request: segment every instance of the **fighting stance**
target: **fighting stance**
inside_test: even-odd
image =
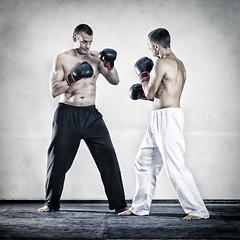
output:
[[[118,213],[126,209],[126,205],[120,169],[113,145],[111,141],[109,133],[100,113],[95,107],[96,89],[96,82],[99,74],[101,73],[111,85],[116,85],[120,82],[114,63],[117,54],[115,50],[111,49],[105,49],[99,53],[95,51],[90,51],[91,44],[93,40],[93,31],[87,24],[81,24],[74,29],[73,36],[74,48],[58,55],[54,63],[52,73],[50,79],[50,92],[54,98],[60,95],[59,104],[54,115],[53,126],[52,141],[48,150],[47,178],[46,183],[46,201],[43,207],[38,209],[39,212],[47,212],[60,209],[59,203],[63,188],[66,172],[70,169],[80,144],[81,138],[85,141],[94,159],[100,173],[108,200],[109,204],[109,209],[114,209]]]
[[[183,64],[172,52],[170,46],[170,37],[169,32],[165,29],[159,28],[149,33],[148,40],[149,50],[158,58],[154,66],[152,60],[146,57],[140,59],[135,63],[135,68],[140,80],[141,84],[134,84],[130,90],[130,95],[132,99],[136,99],[153,100],[153,110],[151,118],[151,123],[148,128],[136,158],[135,166],[136,180],[136,190],[132,205],[128,210],[122,212],[118,215],[149,215],[151,202],[155,191],[156,183],[156,178],[164,163],[168,175],[175,190],[178,198],[183,209],[187,215],[183,218],[189,220],[196,219],[209,218],[209,213],[205,206],[191,173],[185,166],[183,157],[185,149],[185,144],[183,135],[184,121],[184,115],[180,105],[180,100],[186,77],[186,72]],[[153,74],[149,75],[153,67]]]

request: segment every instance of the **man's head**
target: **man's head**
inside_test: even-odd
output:
[[[73,40],[75,44],[76,48],[78,48],[78,52],[81,54],[86,54],[89,50],[91,46],[91,44],[93,40],[93,33],[92,28],[85,24],[80,24],[74,29],[73,36]]]
[[[152,52],[153,56],[157,56],[159,53],[161,48],[165,49],[170,48],[170,44],[171,40],[169,32],[165,29],[163,28],[159,28],[152,31],[148,34],[148,42],[149,48]]]

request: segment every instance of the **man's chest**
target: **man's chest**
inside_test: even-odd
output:
[[[97,61],[93,61],[92,59],[79,59],[76,58],[72,59],[68,59],[68,61],[65,61],[63,65],[63,68],[65,77],[66,77],[74,71],[74,70],[78,65],[83,63],[84,62],[88,62],[92,67],[94,71],[94,75],[97,76],[99,74],[98,65]]]

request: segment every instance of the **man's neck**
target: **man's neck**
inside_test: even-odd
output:
[[[74,51],[77,53],[75,54],[82,56],[87,54],[81,52],[79,49],[80,48],[74,48]]]
[[[165,58],[171,55],[173,55],[173,53],[171,49],[169,48],[165,49],[167,48],[162,48],[159,52],[159,57],[161,58]]]

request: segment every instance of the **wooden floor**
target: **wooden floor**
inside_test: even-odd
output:
[[[73,204],[66,203],[62,204],[60,212],[38,213],[36,209],[42,205],[34,203],[35,204],[23,203],[25,204],[0,203],[0,239],[22,239],[82,239],[240,239],[240,204],[206,204],[212,218],[205,220],[186,221],[182,219],[184,214],[179,204],[153,204],[151,210],[150,216],[134,216],[122,217],[109,210],[107,204]]]

